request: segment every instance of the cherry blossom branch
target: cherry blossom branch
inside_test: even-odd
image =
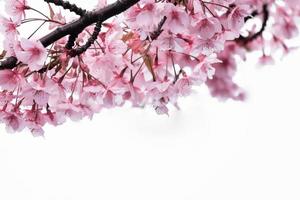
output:
[[[81,54],[87,50],[96,40],[101,30],[101,25],[102,23],[98,21],[96,25],[93,33],[86,43],[82,46],[75,49],[72,49],[69,53],[70,56],[73,57],[77,56]]]
[[[71,2],[60,0],[43,0],[48,3],[53,3],[54,5],[63,7],[66,10],[68,10],[75,13],[76,14],[80,16],[84,16],[85,15],[87,11],[86,10],[81,8],[74,4],[69,3]],[[79,33],[75,33],[70,35],[67,43],[65,47],[68,49],[71,49],[74,45],[75,42],[77,38]]]
[[[81,17],[77,20],[69,23],[58,28],[40,39],[40,43],[41,42],[45,48],[46,47],[57,41],[62,38],[68,35],[71,35],[78,32],[82,32],[85,28],[97,22],[101,23],[112,17],[117,15],[125,11],[132,6],[139,2],[139,0],[119,0],[105,7],[91,12],[87,11],[85,15]],[[16,57],[9,57],[4,60],[0,62],[0,70],[9,69],[13,69],[16,65],[18,61]]]

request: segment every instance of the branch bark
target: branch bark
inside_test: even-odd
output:
[[[40,39],[40,43],[41,42],[45,48],[46,47],[52,44],[65,36],[70,35],[76,32],[81,32],[87,27],[95,23],[101,23],[112,17],[117,15],[125,11],[132,6],[139,2],[139,0],[119,0],[103,8],[90,12],[86,12],[86,14],[75,21],[69,23],[63,26],[59,27],[55,30]],[[4,60],[0,62],[0,70],[7,69],[13,69],[16,65],[18,61],[16,57],[9,57]]]

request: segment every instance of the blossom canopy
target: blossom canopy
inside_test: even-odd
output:
[[[300,3],[296,0],[164,0],[122,0],[109,5],[106,0],[99,0],[93,11],[87,11],[69,2],[61,0],[45,0],[46,13],[34,7],[34,0],[5,0],[5,14],[0,17],[0,32],[4,36],[3,49],[0,58],[0,122],[5,123],[8,131],[19,132],[27,128],[36,136],[44,134],[43,125],[50,124],[56,126],[65,122],[67,118],[77,121],[85,117],[91,117],[103,109],[119,107],[129,103],[135,107],[152,106],[158,114],[168,114],[171,105],[178,109],[178,98],[190,95],[195,86],[207,86],[212,96],[222,99],[245,100],[246,92],[233,81],[237,68],[237,63],[247,59],[247,52],[261,52],[257,62],[263,65],[275,62],[270,51],[285,55],[295,47],[288,45],[288,41],[298,36],[298,28],[296,21],[300,14]],[[28,37],[22,34],[23,27],[32,22],[32,34]],[[42,24],[36,26],[37,22]]]

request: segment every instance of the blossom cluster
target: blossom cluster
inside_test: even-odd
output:
[[[296,21],[300,14],[300,6],[296,0],[180,0],[142,0],[122,14],[103,23],[101,31],[93,45],[79,55],[72,56],[66,46],[69,37],[65,37],[45,48],[40,41],[31,38],[25,38],[19,33],[23,24],[32,22],[37,20],[44,21],[43,26],[48,26],[49,32],[67,23],[66,17],[69,13],[54,8],[49,3],[49,13],[45,14],[33,8],[34,0],[6,0],[6,15],[0,17],[0,30],[5,38],[3,46],[4,50],[0,57],[9,56],[15,56],[18,60],[17,66],[12,69],[0,70],[0,121],[6,125],[8,131],[19,132],[27,127],[36,136],[44,134],[43,128],[45,124],[59,125],[65,122],[68,118],[76,121],[86,117],[92,118],[93,114],[99,112],[103,109],[118,107],[128,103],[135,107],[152,106],[158,114],[168,114],[170,104],[178,108],[177,101],[179,97],[187,96],[191,93],[194,86],[207,85],[212,95],[221,99],[230,99],[241,100],[245,99],[245,93],[233,80],[238,60],[245,60],[247,52],[254,51],[261,51],[263,55],[259,59],[260,64],[267,64],[273,61],[271,55],[267,53],[266,49],[271,48],[287,54],[290,50],[287,41],[297,36],[298,32]],[[81,47],[90,37],[94,27],[88,27],[77,36],[74,47]],[[37,12],[42,18],[29,18],[27,12]],[[99,0],[98,8],[107,6],[106,0]],[[254,19],[260,22],[251,24]]]

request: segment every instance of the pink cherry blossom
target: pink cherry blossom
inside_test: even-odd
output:
[[[25,10],[28,9],[27,2],[26,0],[5,0],[6,6],[6,11],[12,18],[16,23],[20,23],[21,21],[25,16]]]
[[[0,16],[0,21],[1,25],[0,28],[0,32],[8,38],[10,38],[14,39],[15,36],[16,38],[17,32],[17,27],[18,25],[10,19],[5,18]]]
[[[228,27],[233,30],[237,30],[237,31],[241,29],[244,24],[244,18],[250,13],[247,11],[248,6],[243,6],[239,7],[235,7],[231,12],[228,17]]]
[[[15,71],[7,70],[1,70],[0,73],[0,87],[5,90],[12,91],[16,89],[21,83],[21,74],[19,74]]]
[[[213,17],[209,18],[204,18],[202,19],[196,24],[195,29],[195,34],[199,34],[199,36],[203,39],[209,39],[213,37],[216,33],[220,33],[222,30],[221,24],[218,19],[217,19]]]
[[[189,20],[190,20],[188,14],[181,9],[177,7],[172,4],[166,4],[164,9],[166,10],[167,16],[166,14],[167,19],[166,23],[166,27],[174,33],[181,33],[188,27],[190,23]]]
[[[9,132],[18,132],[22,131],[25,127],[25,121],[23,119],[21,114],[17,112],[14,112],[14,110],[10,111],[8,111],[2,112],[0,114],[0,118],[2,122],[6,124],[6,130]]]
[[[15,52],[18,59],[22,62],[26,64],[28,64],[29,68],[34,71],[34,70],[38,70],[42,68],[46,59],[47,55],[47,51],[46,50],[41,43],[37,41],[33,41],[25,39],[21,39],[20,43],[15,45]]]

